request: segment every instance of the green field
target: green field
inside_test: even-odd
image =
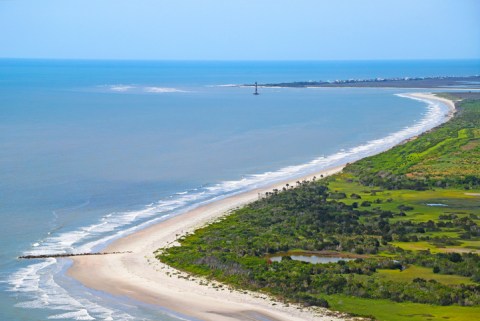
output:
[[[398,212],[400,206],[407,206],[412,209],[404,211],[405,216],[395,216],[389,219],[393,222],[406,221],[418,222],[439,221],[443,215],[455,215],[457,219],[466,218],[470,219],[477,224],[480,224],[480,197],[473,194],[480,194],[480,190],[476,189],[467,190],[458,188],[440,189],[435,189],[423,191],[402,190],[367,189],[362,185],[353,181],[351,174],[341,174],[330,180],[329,188],[336,192],[343,192],[348,196],[340,201],[350,205],[355,202],[360,203],[366,201],[373,203],[367,208]],[[439,244],[432,241],[417,241],[403,242],[395,239],[391,244],[406,250],[429,250],[433,253],[454,251],[459,252],[475,252],[480,253],[480,237],[475,237],[468,239],[462,239],[461,235],[465,231],[457,227],[443,228],[436,231],[431,231],[420,233],[409,233],[410,236],[414,235],[419,238],[429,237],[430,239],[445,238],[459,243],[449,245]],[[360,195],[361,199],[347,197],[352,194]],[[426,204],[442,204],[442,206],[430,206]]]
[[[480,196],[467,195],[472,194],[480,193],[479,189],[466,190],[457,188],[427,190],[425,191],[404,190],[388,190],[384,189],[368,188],[358,183],[352,181],[352,175],[346,174],[338,175],[329,182],[329,188],[334,191],[343,192],[348,195],[354,193],[360,195],[361,199],[353,199],[348,197],[340,201],[350,205],[356,202],[368,201],[372,202],[371,207],[376,207],[385,210],[397,211],[399,205],[408,205],[413,207],[413,210],[407,212],[408,217],[398,219],[421,221],[438,220],[439,215],[451,213],[463,216],[468,216],[469,214],[480,215]],[[426,204],[443,204],[447,206],[429,206]],[[375,203],[378,199],[382,203]]]
[[[426,280],[435,280],[441,283],[450,285],[469,284],[476,284],[470,280],[472,279],[463,276],[453,275],[437,274],[433,272],[431,268],[427,268],[413,265],[402,271],[398,270],[389,270],[385,269],[381,270],[377,270],[378,276],[385,279],[398,282],[406,282],[412,281],[416,278],[422,278]]]
[[[417,190],[427,187],[446,187],[453,185],[460,185],[465,188],[469,188],[478,184],[480,167],[480,109],[478,100],[467,100],[458,104],[458,110],[456,115],[452,120],[433,131],[423,135],[412,141],[395,147],[388,151],[375,156],[363,159],[347,167],[346,172],[354,174],[365,185],[373,185],[391,189],[406,187]]]
[[[430,305],[404,302],[398,303],[387,300],[376,300],[357,298],[340,295],[333,295],[324,297],[331,304],[331,308],[338,311],[350,313],[353,312],[357,315],[366,316],[370,316],[377,320],[394,321],[470,321],[478,320],[480,315],[480,307],[438,306],[434,306]]]

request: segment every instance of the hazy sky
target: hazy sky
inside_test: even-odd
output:
[[[59,58],[169,59],[212,60],[312,60],[336,59],[405,59],[480,58],[480,0],[241,0],[8,0],[0,0],[0,57]]]

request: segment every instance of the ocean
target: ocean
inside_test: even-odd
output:
[[[64,274],[70,263],[68,259],[18,260],[19,255],[97,251],[116,238],[204,203],[291,177],[299,176],[366,156],[389,147],[442,122],[447,112],[446,106],[405,98],[402,94],[413,91],[408,89],[330,88],[260,88],[260,96],[252,95],[252,88],[234,85],[256,82],[263,83],[321,80],[435,76],[463,76],[480,74],[480,60],[452,61],[203,62],[24,60],[0,59],[0,272],[0,320],[178,320],[183,318],[173,312],[90,290]]]

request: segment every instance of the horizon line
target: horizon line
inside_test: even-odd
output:
[[[0,57],[0,60],[39,60],[62,61],[130,61],[169,62],[362,62],[385,61],[480,61],[480,57],[470,58],[401,58],[383,59],[385,58],[377,59],[269,59],[271,60],[263,59],[172,59],[150,58],[146,59],[140,58],[62,58],[56,57],[50,58],[42,57],[38,58],[32,57]]]

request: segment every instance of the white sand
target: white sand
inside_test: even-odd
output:
[[[116,295],[125,296],[162,307],[190,317],[206,320],[224,321],[231,320],[257,320],[294,321],[317,320],[346,320],[342,316],[323,309],[302,309],[295,305],[286,306],[280,303],[275,303],[262,294],[231,291],[223,287],[219,289],[210,282],[210,286],[200,285],[201,279],[187,279],[187,275],[179,272],[157,261],[154,257],[154,251],[172,244],[180,236],[217,219],[229,211],[257,199],[259,193],[264,193],[275,188],[280,189],[288,183],[293,186],[297,180],[310,180],[313,176],[328,175],[341,171],[342,166],[291,181],[285,181],[270,187],[247,192],[205,205],[115,241],[104,251],[132,251],[132,253],[98,256],[73,257],[74,264],[67,273],[88,287]],[[428,94],[411,94],[415,97],[440,101],[448,105],[454,112],[455,108],[451,101]]]
[[[449,119],[453,116],[456,111],[456,109],[455,105],[453,101],[445,98],[438,97],[431,93],[411,93],[406,95],[422,99],[433,101],[437,101],[447,105],[448,106],[450,110]]]

